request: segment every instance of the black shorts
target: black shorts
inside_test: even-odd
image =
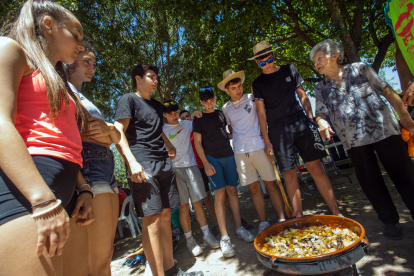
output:
[[[32,158],[38,171],[46,183],[58,199],[62,200],[62,204],[69,216],[70,216],[75,207],[77,196],[75,192],[78,172],[80,171],[80,166],[77,164],[69,161],[54,157],[46,156],[32,156]],[[32,213],[31,204],[5,174],[0,167],[0,225],[19,217]]]
[[[145,161],[139,162],[144,169],[147,178],[147,182],[137,183],[132,182],[130,178],[128,178],[128,183],[130,187],[133,200],[139,217],[145,217],[161,213],[164,208],[174,208],[180,206],[180,200],[176,182],[176,178],[170,158],[168,158],[162,161]],[[152,175],[150,177],[148,173]]]
[[[298,167],[299,165],[299,161],[297,157],[298,152],[304,163],[317,160],[327,156],[323,142],[316,124],[306,116],[296,121],[283,126],[269,128],[268,132],[270,141],[273,146],[274,153],[280,169],[283,172],[289,171]]]
[[[210,191],[209,182],[208,176],[206,175],[205,170],[206,169],[202,168],[200,169],[199,169],[202,176],[203,181],[204,183],[205,191],[208,192]]]

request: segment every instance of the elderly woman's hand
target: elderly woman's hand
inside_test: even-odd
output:
[[[319,127],[319,131],[321,135],[324,140],[329,140],[331,136],[331,134],[335,134],[331,127],[327,121],[323,119],[319,119],[318,122]]]
[[[408,116],[403,117],[405,118],[400,118],[401,125],[408,131],[409,131],[410,135],[410,136],[414,136],[414,122],[412,118]]]

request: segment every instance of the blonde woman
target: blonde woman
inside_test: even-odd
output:
[[[67,274],[87,275],[87,251],[79,246],[87,240],[86,227],[81,227],[93,221],[92,202],[93,193],[79,172],[82,165],[81,151],[82,147],[80,135],[76,128],[78,122],[82,127],[86,125],[85,114],[79,102],[67,86],[62,62],[73,63],[82,49],[83,30],[80,23],[72,13],[60,6],[49,1],[36,1],[30,0],[24,4],[10,34],[10,38],[0,37],[0,170],[0,270],[2,275],[60,275]]]

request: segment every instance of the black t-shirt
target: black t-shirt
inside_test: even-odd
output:
[[[254,98],[254,100],[263,100],[265,106],[268,125],[269,127],[276,126],[281,126],[295,121],[305,116],[303,109],[296,97],[296,89],[304,83],[303,79],[295,67],[291,64],[282,65],[278,71],[270,74],[262,74],[253,81],[252,87]]]
[[[229,141],[226,129],[227,123],[224,114],[221,110],[216,110],[212,113],[203,113],[202,118],[194,118],[193,123],[193,131],[202,135],[202,144],[205,154],[211,156],[215,158],[225,158],[233,155],[234,153]]]
[[[138,162],[145,161],[159,161],[164,160],[168,157],[168,153],[165,147],[164,141],[162,137],[163,111],[163,107],[161,103],[153,99],[149,100],[144,99],[138,96],[134,93],[129,93],[122,96],[117,105],[115,120],[130,119],[129,125],[125,132],[125,135],[130,147],[131,151]]]

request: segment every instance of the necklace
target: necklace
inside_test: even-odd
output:
[[[233,101],[232,103],[230,99],[230,101],[232,105],[235,109],[239,109],[241,105],[241,101],[243,97],[242,95],[242,98],[237,102],[239,102],[239,106],[237,108],[233,103]]]

